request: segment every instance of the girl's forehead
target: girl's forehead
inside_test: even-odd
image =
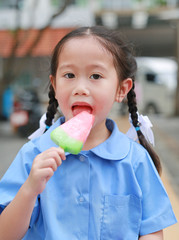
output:
[[[103,41],[100,41],[98,37],[93,36],[89,35],[90,36],[86,35],[86,36],[75,37],[71,39],[67,40],[67,41],[63,46],[61,50],[60,55],[71,53],[75,53],[79,54],[84,53],[90,54],[91,53],[96,53],[96,55],[98,54],[107,56],[111,58],[112,56],[112,55],[102,42]]]
[[[99,40],[92,36],[85,36],[83,37],[76,37],[67,41],[63,46],[58,56],[58,68],[62,70],[63,69],[72,66],[79,69],[88,69],[96,67],[103,67],[103,69],[107,69],[111,68],[116,70],[113,56],[103,45]]]

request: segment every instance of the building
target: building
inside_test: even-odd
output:
[[[78,26],[104,25],[122,31],[127,38],[137,46],[136,51],[138,56],[176,56],[176,22],[179,18],[178,0],[149,0],[138,1],[130,0],[71,0],[63,13],[56,17],[50,22],[51,17],[56,13],[59,7],[62,7],[63,1],[53,0],[19,0],[17,5],[15,0],[1,0],[0,5],[0,71],[1,81],[5,81],[2,77],[4,74],[4,66],[8,58],[11,56],[14,42],[14,34],[18,32],[16,36],[18,40],[18,45],[13,53],[15,60],[11,67],[16,76],[11,80],[18,86],[27,87],[33,83],[38,82],[38,89],[47,86],[49,70],[49,57],[53,48],[62,35],[74,28]],[[33,50],[28,53],[28,49],[38,34],[39,30],[42,31],[43,36]],[[165,6],[158,5],[157,11],[154,7],[158,2],[162,2]],[[171,21],[170,15],[176,19]]]

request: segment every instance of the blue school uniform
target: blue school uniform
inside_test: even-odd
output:
[[[131,140],[119,131],[116,124],[111,120],[108,119],[106,123],[107,128],[112,132],[110,136],[106,141],[94,148],[88,151],[82,151],[77,155],[66,153],[66,159],[48,182],[45,189],[37,198],[31,219],[30,226],[28,231],[23,239],[46,240],[55,240],[60,239],[67,240],[71,239],[116,240],[137,240],[140,235],[144,235],[158,231],[175,223],[176,221],[169,199],[158,174],[146,150],[139,144]],[[21,186],[29,175],[32,163],[36,155],[53,146],[57,146],[50,140],[50,132],[63,122],[65,118],[61,118],[44,134],[40,137],[25,144],[19,152],[17,156],[0,182],[0,212],[11,202]]]

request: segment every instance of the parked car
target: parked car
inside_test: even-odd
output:
[[[136,79],[136,91],[137,97],[138,107],[141,112],[149,113],[161,113],[166,115],[170,115],[174,113],[175,95],[177,83],[177,63],[173,59],[167,58],[145,57],[141,57],[136,59],[137,60],[138,68]]]

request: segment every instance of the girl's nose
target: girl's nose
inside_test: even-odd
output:
[[[79,95],[82,96],[80,95],[88,96],[89,95],[89,91],[88,87],[83,84],[84,83],[80,83],[76,85],[73,90],[72,95]]]

